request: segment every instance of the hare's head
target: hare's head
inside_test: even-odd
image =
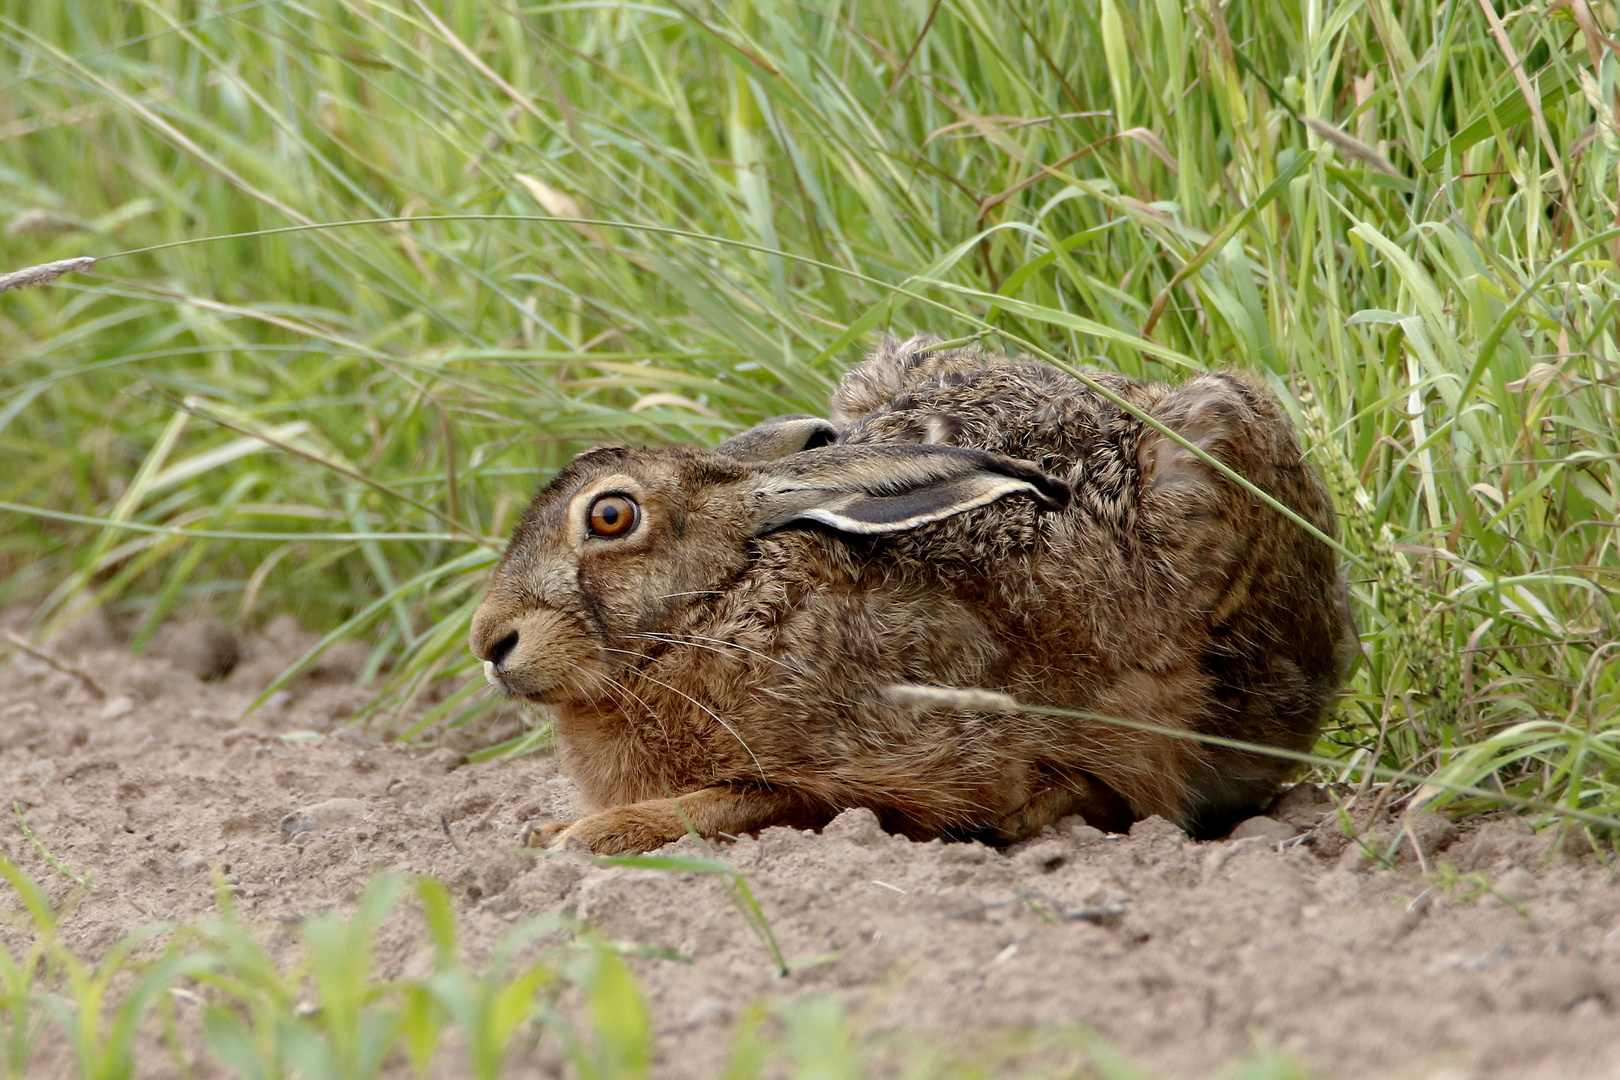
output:
[[[1070,487],[1027,463],[979,451],[928,444],[827,445],[836,433],[826,422],[807,417],[772,420],[709,451],[683,447],[652,450],[600,447],[577,456],[535,500],[517,528],[474,617],[469,642],[491,682],[509,694],[543,702],[599,701],[615,670],[646,654],[683,611],[714,600],[748,568],[753,538],[787,526],[812,526],[857,536],[907,531],[1015,494],[1031,498],[1046,509],[1061,509],[1070,501]]]

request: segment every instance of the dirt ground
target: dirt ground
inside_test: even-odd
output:
[[[528,822],[576,815],[572,787],[548,756],[466,765],[467,750],[513,733],[510,716],[433,748],[389,746],[339,725],[367,695],[353,684],[359,650],[345,650],[239,726],[239,710],[312,637],[285,617],[244,643],[227,677],[232,642],[205,622],[169,628],[144,656],[131,656],[107,621],[92,617],[50,644],[51,654],[83,669],[103,692],[20,651],[0,663],[0,790],[8,804],[0,848],[62,900],[74,886],[42,862],[9,812],[15,798],[41,843],[96,886],[63,923],[64,939],[90,957],[151,920],[212,915],[214,866],[235,883],[242,917],[279,957],[294,955],[298,918],[350,905],[373,875],[386,869],[436,875],[453,888],[469,951],[485,951],[521,917],[568,911],[610,937],[675,949],[693,962],[634,961],[656,1021],[659,1076],[717,1076],[740,1013],[756,1000],[823,994],[843,998],[861,1031],[906,1031],[956,1047],[990,1046],[998,1032],[1084,1024],[1105,1035],[1146,1071],[1168,1078],[1208,1078],[1254,1047],[1274,1047],[1339,1080],[1620,1077],[1620,885],[1595,855],[1506,819],[1452,825],[1430,816],[1412,829],[1431,869],[1448,862],[1461,878],[1423,874],[1408,840],[1390,869],[1378,869],[1337,827],[1325,792],[1299,787],[1266,819],[1244,823],[1236,840],[1197,844],[1158,818],[1139,823],[1126,838],[1072,824],[1005,853],[974,844],[915,843],[883,834],[868,811],[849,811],[818,836],[779,828],[715,849],[746,876],[790,959],[837,956],[775,980],[767,955],[715,878],[596,866],[576,856],[538,857],[518,846]],[[427,974],[432,956],[418,921],[394,920],[377,943],[380,975]],[[666,850],[701,853],[693,840]]]

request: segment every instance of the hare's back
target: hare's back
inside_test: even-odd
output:
[[[831,398],[832,420],[845,424],[892,406],[908,396],[977,383],[997,385],[996,374],[1001,373],[1007,386],[1017,384],[1023,391],[1048,398],[1091,395],[1082,384],[1057,369],[1034,360],[994,353],[976,345],[940,349],[937,336],[919,335],[903,341],[887,337],[869,357],[848,372]],[[1102,376],[1111,388],[1133,397],[1140,384],[1119,376]]]
[[[1068,374],[1038,361],[989,353],[977,347],[941,350],[930,348],[931,338],[914,338],[902,343],[891,342],[849,373],[833,397],[834,417],[842,424],[841,443],[931,442],[984,450],[1032,462],[1048,472],[1073,481],[1082,475],[1107,487],[1125,483],[1129,478],[1124,458],[1140,427],[1139,422]],[[1110,373],[1093,377],[1139,407],[1149,409],[1167,390]]]

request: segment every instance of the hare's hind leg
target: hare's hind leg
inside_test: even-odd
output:
[[[1189,685],[1161,715],[1176,716],[1193,732],[1293,751],[1308,750],[1349,659],[1359,645],[1341,595],[1334,551],[1180,446],[1154,431],[1143,431],[1138,446],[1143,534],[1150,537],[1158,590],[1145,603],[1182,621],[1165,625],[1158,638],[1182,650],[1139,673],[1139,685],[1169,684],[1166,671],[1193,672],[1205,685]],[[1292,424],[1271,392],[1251,377],[1228,371],[1190,379],[1153,406],[1154,416],[1327,535],[1336,527],[1330,498],[1302,456]],[[1160,786],[1161,794],[1174,794],[1175,818],[1195,837],[1219,835],[1246,816],[1260,812],[1295,766],[1279,756],[1218,746],[1184,747],[1181,790]],[[1114,716],[1154,716],[1128,704],[1099,710]],[[1149,804],[1132,791],[1137,806]]]
[[[725,785],[706,788],[671,799],[658,799],[612,807],[578,820],[557,834],[551,846],[566,847],[575,841],[597,854],[610,855],[649,851],[693,832],[707,839],[749,833],[777,825],[806,829],[820,827],[832,818],[834,810],[792,791],[743,785]]]
[[[1258,483],[1265,484],[1271,467],[1289,450],[1296,457],[1287,423],[1268,391],[1236,373],[1223,372],[1195,377],[1166,395],[1152,407],[1152,415],[1194,445]],[[1144,497],[1170,500],[1194,516],[1202,517],[1209,513],[1211,502],[1231,501],[1218,472],[1187,449],[1149,427],[1143,430],[1136,453]]]
[[[1238,613],[1259,607],[1275,592],[1300,591],[1286,579],[1300,577],[1299,554],[1304,539],[1292,526],[1280,527],[1276,514],[1193,453],[1153,429],[1142,430],[1137,447],[1142,535],[1151,536],[1154,555],[1167,569],[1155,577],[1171,591],[1151,601],[1162,610],[1203,613],[1208,626],[1220,626]],[[1155,404],[1151,414],[1183,438],[1326,531],[1333,529],[1332,512],[1325,493],[1303,462],[1292,426],[1271,392],[1250,378],[1231,371],[1192,378]],[[1324,545],[1318,553],[1331,563],[1331,552]],[[1282,607],[1293,607],[1299,597],[1290,597]],[[1273,571],[1279,580],[1262,580]]]

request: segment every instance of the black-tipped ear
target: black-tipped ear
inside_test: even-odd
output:
[[[715,448],[716,452],[739,460],[754,461],[776,460],[795,453],[828,445],[836,440],[838,430],[832,423],[822,418],[796,414],[771,418],[722,442]]]
[[[928,444],[864,444],[831,446],[787,457],[762,470],[750,496],[758,534],[796,522],[818,522],[846,533],[870,535],[910,530],[1015,495],[1031,498],[1044,510],[1062,510],[1073,495],[1069,485],[1029,463],[975,450]]]

